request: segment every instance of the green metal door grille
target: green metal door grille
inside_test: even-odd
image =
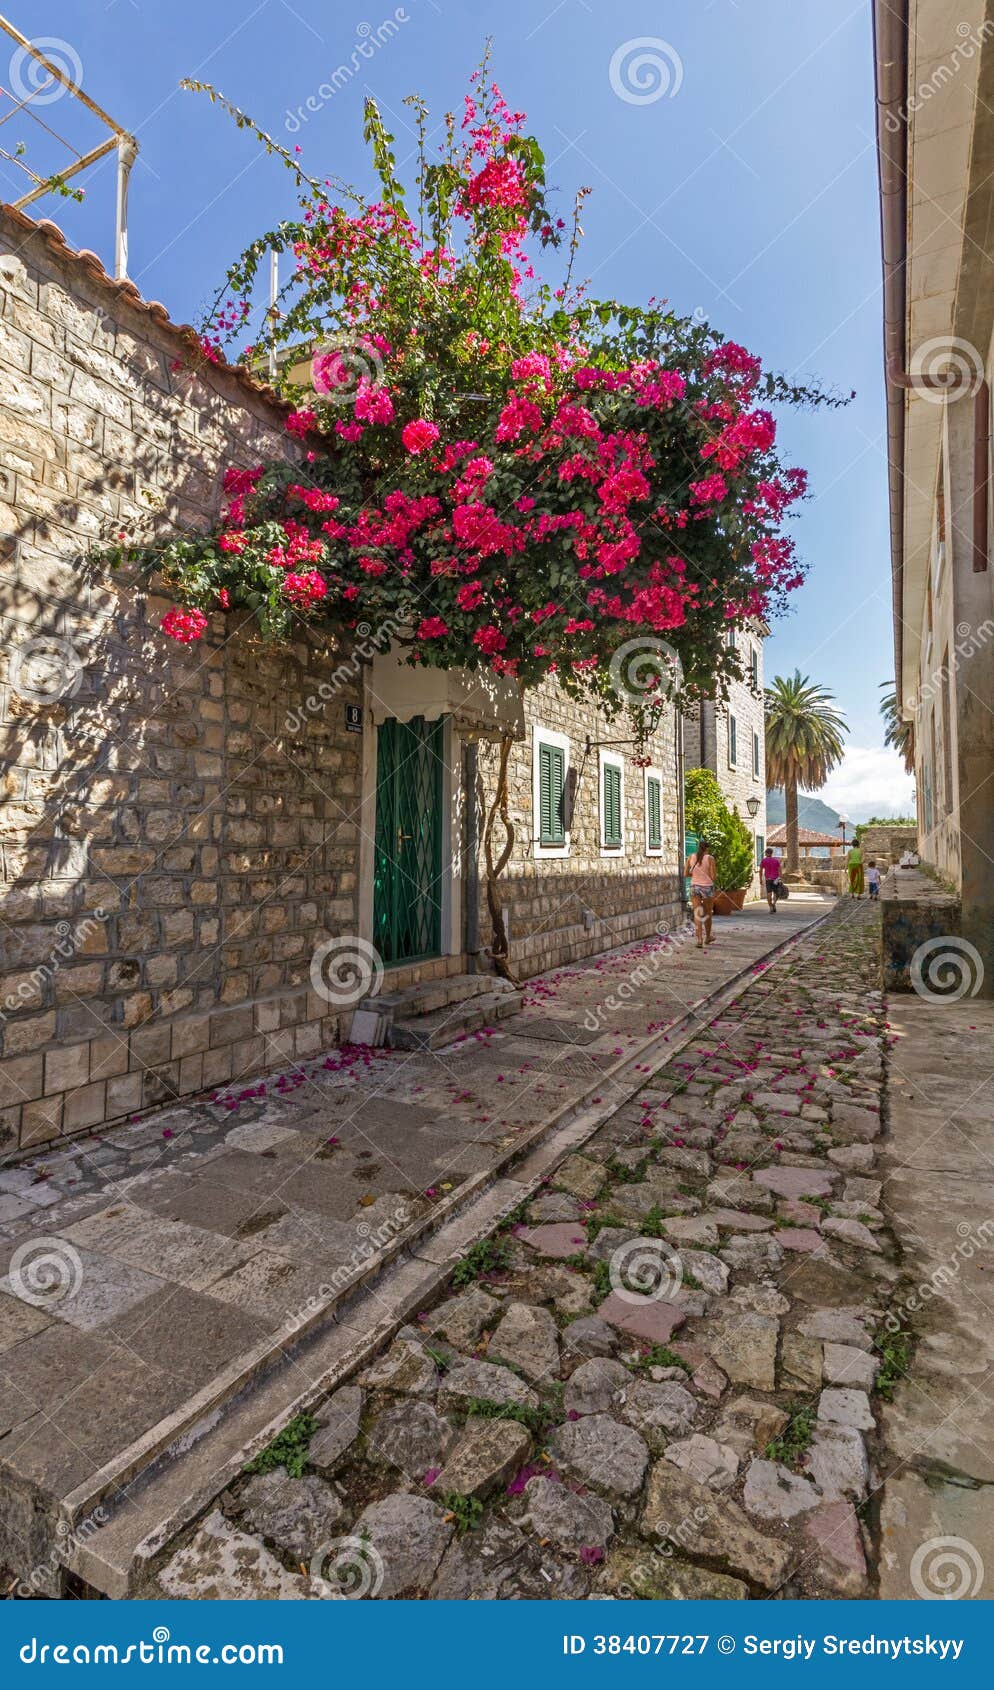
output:
[[[374,941],[384,963],[388,965],[439,955],[441,946],[441,834],[444,723],[417,717],[405,724],[390,718],[378,728],[374,898]]]

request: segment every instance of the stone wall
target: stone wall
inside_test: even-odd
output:
[[[361,740],[343,730],[344,703],[361,699],[357,673],[338,682],[343,707],[308,714],[304,701],[337,661],[304,645],[277,656],[221,620],[202,643],[183,650],[155,632],[163,603],[85,563],[91,543],[154,512],[163,525],[209,523],[219,510],[221,470],[288,450],[280,410],[243,379],[208,365],[195,376],[187,367],[192,338],[66,247],[53,229],[4,212],[0,226],[2,310],[0,646],[0,1137],[5,1148],[41,1143],[317,1050],[337,1037],[338,1020],[308,986],[310,957],[322,933],[356,930],[356,850]],[[283,725],[295,705],[305,724],[296,734]]]
[[[860,837],[860,842],[864,865],[872,858],[882,870],[894,866],[906,851],[917,851],[918,830],[915,826],[893,827],[884,825],[864,828]]]
[[[312,1056],[337,1041],[352,1008],[311,987],[311,961],[324,938],[369,933],[373,890],[360,845],[365,804],[369,835],[375,808],[375,730],[348,731],[345,708],[364,704],[362,663],[315,634],[281,651],[263,646],[246,625],[218,615],[204,640],[182,649],[157,632],[166,601],[89,560],[95,544],[139,527],[203,529],[217,519],[223,468],[291,452],[278,403],[243,374],[202,362],[196,338],[126,284],[111,283],[92,256],[72,253],[55,228],[3,210],[0,224],[0,1154],[28,1148]],[[625,745],[625,851],[601,852],[598,748],[584,756],[585,742],[621,739],[627,727],[567,700],[549,683],[528,702],[528,737],[515,749],[510,782],[518,840],[504,883],[514,964],[527,975],[678,924],[683,910],[677,726],[669,713],[649,749],[663,787],[663,852],[646,852],[644,780]],[[549,859],[534,852],[533,722],[568,735],[577,784],[569,854]],[[407,973],[462,969],[463,908],[453,907],[449,954]],[[453,834],[453,905],[467,881]]]
[[[675,714],[668,710],[646,751],[662,778],[663,816],[663,855],[646,853],[645,787],[643,770],[634,766],[632,744],[609,745],[624,759],[624,854],[604,853],[600,843],[600,783],[598,742],[618,742],[629,732],[624,718],[608,719],[591,705],[573,703],[549,681],[526,698],[527,735],[515,748],[509,773],[511,818],[517,835],[514,851],[501,882],[513,966],[524,977],[678,925],[683,910],[682,839]],[[553,857],[535,856],[537,825],[533,801],[534,726],[568,736],[570,768],[576,777],[568,853]],[[496,751],[482,745],[479,756],[488,784],[492,781]],[[489,936],[489,918],[481,895],[480,931],[485,944]]]

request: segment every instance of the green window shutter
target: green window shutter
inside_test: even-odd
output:
[[[737,723],[734,715],[729,715],[729,734],[728,749],[729,763],[734,766],[737,761]]]
[[[753,732],[753,774],[758,777],[760,773],[760,741],[758,733]]]
[[[620,768],[612,764],[605,764],[603,770],[603,783],[602,806],[604,843],[609,848],[620,847],[622,843],[621,786],[622,777]]]
[[[539,742],[539,843],[545,846],[556,846],[565,844],[565,832],[563,816],[563,797],[565,782],[565,753],[561,747]]]
[[[751,656],[751,670],[752,684],[754,688],[758,688],[759,682],[759,655],[758,648],[753,646]]]
[[[765,841],[763,836],[757,835],[755,840],[756,862],[757,867],[761,864],[765,855]]]
[[[661,781],[657,778],[650,776],[647,780],[647,831],[649,848],[654,850],[662,847],[661,800]]]

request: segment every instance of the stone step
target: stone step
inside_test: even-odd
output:
[[[482,1028],[520,1012],[524,994],[510,989],[503,992],[477,994],[462,1002],[449,1004],[431,1012],[393,1022],[387,1028],[387,1044],[397,1049],[440,1049]]]
[[[460,974],[409,986],[395,992],[385,992],[374,998],[364,999],[358,1007],[385,1015],[391,1023],[433,1013],[450,1005],[472,999],[477,996],[509,993],[515,990],[511,982],[497,976],[482,974]]]
[[[535,1181],[499,1177],[464,1210],[415,1246],[412,1258],[397,1263],[378,1280],[375,1290],[283,1352],[281,1367],[251,1381],[223,1412],[204,1415],[182,1438],[130,1484],[108,1494],[79,1529],[63,1535],[66,1567],[95,1591],[114,1600],[140,1596],[151,1567],[167,1546],[235,1480],[246,1464],[297,1414],[305,1411],[356,1372],[445,1281],[455,1262],[476,1239],[500,1224],[525,1198]]]

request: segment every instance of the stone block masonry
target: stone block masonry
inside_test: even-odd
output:
[[[570,700],[549,680],[525,697],[526,736],[514,746],[509,771],[509,814],[515,830],[515,847],[500,884],[514,970],[524,978],[678,926],[683,914],[683,838],[676,722],[668,709],[646,747],[653,774],[661,779],[661,847],[654,854],[648,851],[644,770],[636,765],[626,717],[608,717],[590,702]],[[560,855],[537,855],[534,795],[534,736],[549,731],[561,736],[567,745],[571,810],[568,848]],[[601,843],[601,747],[614,753],[622,762],[622,850],[606,852]],[[483,745],[479,753],[489,789],[493,779],[496,751]],[[484,899],[479,920],[485,942],[489,930]]]
[[[375,812],[375,769],[368,735],[349,731],[346,709],[364,706],[362,661],[317,632],[285,649],[267,648],[246,625],[218,614],[203,641],[181,649],[157,632],[165,600],[91,562],[94,547],[120,533],[203,531],[218,519],[223,469],[298,452],[284,430],[284,408],[244,372],[204,362],[196,334],[106,275],[93,255],[73,253],[55,227],[0,210],[0,1155],[16,1153],[316,1055],[340,1040],[354,1004],[311,989],[311,962],[325,938],[368,933],[373,884],[360,850],[361,817]],[[547,683],[526,701],[527,732],[511,763],[511,808],[519,837],[503,883],[515,966],[526,976],[676,927],[683,913],[677,724],[668,713],[648,749],[660,786],[661,845],[649,847],[643,770],[635,767],[623,717],[611,720]],[[575,803],[568,847],[560,854],[536,851],[533,734],[537,725],[567,740]],[[405,974],[418,979],[465,968],[459,829],[451,831],[451,932],[445,955],[410,964]],[[606,741],[623,768],[620,845],[604,846],[601,763]]]
[[[308,986],[314,944],[327,933],[356,931],[360,739],[344,730],[345,705],[362,700],[358,667],[302,641],[290,651],[272,652],[219,618],[203,643],[181,650],[155,633],[164,603],[85,564],[92,542],[155,516],[165,532],[216,520],[223,467],[289,452],[279,407],[234,371],[188,368],[192,336],[68,249],[53,229],[5,212],[0,217],[0,333],[3,343],[0,474],[0,1151],[27,1148],[317,1051],[338,1039],[338,1018]],[[334,675],[333,704],[310,712],[305,701]]]

